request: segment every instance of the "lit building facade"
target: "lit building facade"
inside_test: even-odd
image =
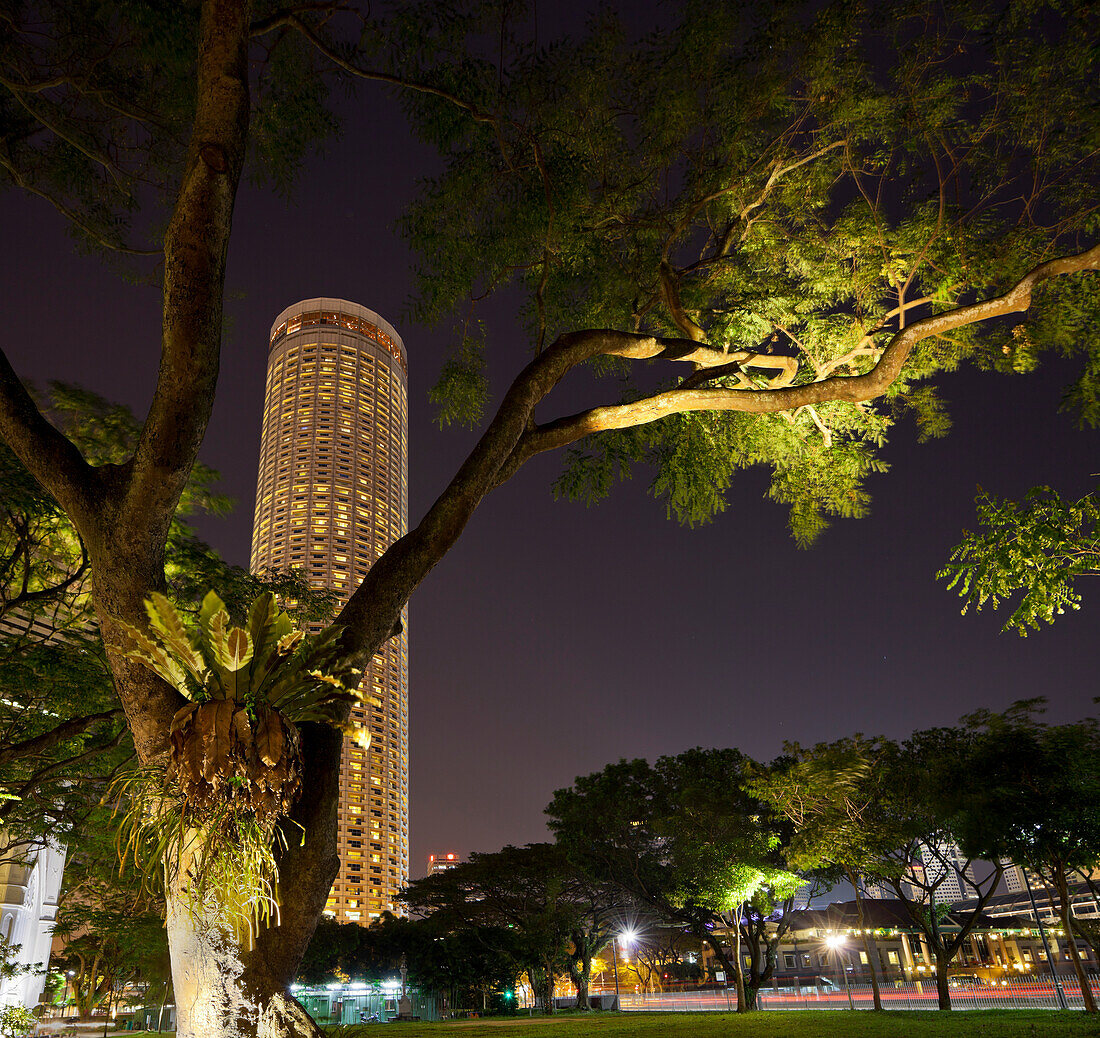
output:
[[[7,946],[9,965],[16,968],[7,976],[0,975],[0,1009],[13,1005],[33,1010],[39,1003],[45,984],[45,968],[49,962],[66,856],[66,847],[48,839],[43,846],[9,844],[5,833],[0,832],[0,942]]]
[[[428,861],[428,875],[444,872],[456,867],[463,862],[461,856],[453,852],[429,854]]]
[[[407,363],[404,345],[392,325],[367,308],[341,299],[313,298],[282,311],[271,328],[251,566],[253,571],[301,569],[312,586],[334,588],[345,602],[384,550],[407,531]],[[372,662],[361,683],[369,701],[353,710],[353,720],[368,727],[372,742],[366,751],[346,738],[342,760],[338,834],[341,868],[325,912],[341,921],[368,924],[385,910],[399,912],[397,895],[408,880],[408,626],[402,634],[389,640]]]

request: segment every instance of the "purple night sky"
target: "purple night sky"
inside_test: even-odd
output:
[[[1074,367],[1051,361],[1036,375],[1012,377],[963,373],[942,380],[956,426],[946,439],[918,446],[912,425],[900,424],[886,453],[892,471],[872,478],[873,512],[866,520],[837,522],[811,551],[799,551],[787,534],[785,509],[767,501],[764,471],[738,476],[728,510],[711,525],[691,530],[666,519],[640,472],[597,508],[554,501],[549,490],[561,458],[539,457],[483,504],[464,536],[410,602],[411,873],[420,876],[430,851],[488,851],[545,837],[542,810],[555,789],[620,757],[669,755],[693,746],[734,746],[767,760],[788,740],[816,743],[857,731],[899,737],[918,727],[948,724],[975,707],[1003,708],[1016,699],[1045,694],[1053,721],[1077,719],[1091,712],[1100,660],[1097,600],[1028,639],[998,632],[1004,615],[959,615],[961,602],[933,577],[972,518],[975,485],[1013,496],[1040,482],[1076,496],[1095,486],[1100,431],[1080,432],[1057,405]],[[238,198],[227,285],[227,335],[218,400],[202,454],[238,503],[233,517],[201,523],[201,533],[232,561],[247,566],[258,455],[268,327],[282,308],[313,295],[343,296],[378,311],[398,328],[408,349],[410,393],[410,523],[416,522],[473,445],[475,433],[436,430],[426,396],[445,350],[447,329],[429,329],[405,319],[412,259],[393,224],[434,157],[410,137],[396,103],[379,89],[363,89],[348,113],[342,138],[310,162],[289,205],[246,184]],[[3,347],[23,378],[74,381],[145,414],[153,387],[161,329],[157,289],[123,283],[98,258],[76,255],[61,220],[46,203],[9,194],[0,199],[0,226],[4,230]],[[527,345],[502,302],[491,315],[489,357],[495,399],[524,362]]]

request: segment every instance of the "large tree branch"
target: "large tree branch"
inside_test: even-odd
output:
[[[474,121],[495,124],[499,123],[497,117],[455,94],[435,86],[384,72],[363,68],[348,60],[323,39],[291,9],[263,21],[263,32],[282,26],[292,27],[314,46],[322,55],[343,71],[362,79],[379,82],[433,96],[452,104],[466,112]]]
[[[54,762],[40,769],[22,783],[7,803],[0,805],[0,822],[7,815],[15,804],[31,795],[42,784],[56,776],[63,774],[82,762],[100,756],[107,751],[118,747],[129,733],[127,727],[122,727],[108,743],[90,748],[72,757]]]
[[[155,255],[157,251],[131,248],[107,237],[77,210],[67,205],[48,191],[42,190],[20,172],[4,149],[0,154],[0,165],[9,175],[16,186],[25,191],[43,199],[53,206],[61,215],[90,239],[102,247],[125,255],[144,256]]]
[[[99,487],[95,471],[89,466],[76,447],[44,417],[11,366],[5,354],[0,349],[0,434],[24,467],[56,498],[79,529],[86,528],[97,509],[96,500]]]
[[[513,452],[529,422],[535,406],[553,389],[565,374],[581,362],[599,354],[641,359],[654,357],[699,363],[720,363],[730,359],[720,351],[693,341],[614,332],[585,332],[562,336],[526,366],[511,386],[489,426],[454,478],[414,530],[402,537],[379,558],[335,621],[345,626],[348,649],[370,655],[389,637],[411,592],[457,540],[477,505],[496,484],[501,466]]]
[[[510,478],[530,456],[560,447],[597,432],[630,427],[687,411],[728,410],[764,414],[833,401],[861,402],[883,394],[897,378],[907,357],[919,341],[963,326],[1028,309],[1033,287],[1044,278],[1100,267],[1100,245],[1086,252],[1049,261],[1033,269],[1003,295],[917,321],[895,335],[871,371],[860,376],[836,376],[799,386],[783,385],[791,379],[792,358],[737,351],[732,353],[689,339],[666,338],[607,329],[564,334],[526,366],[511,386],[490,425],[457,474],[416,528],[397,541],[376,563],[336,620],[345,626],[348,650],[372,654],[391,634],[412,591],[457,540],[476,507],[491,489]],[[744,367],[783,367],[781,375],[766,389],[682,388],[659,393],[632,403],[595,408],[536,427],[530,423],[534,409],[573,367],[596,356],[613,356],[631,360],[667,360],[693,363],[701,368],[723,368],[733,361]]]
[[[200,17],[195,113],[180,189],[166,234],[160,365],[156,390],[132,460],[113,472],[101,519],[92,536],[83,531],[93,563],[94,602],[102,636],[140,759],[148,764],[167,749],[169,721],[181,702],[180,693],[121,652],[126,640],[119,622],[144,623],[143,602],[150,592],[164,586],[163,552],[170,524],[193,465],[212,410],[219,363],[225,268],[235,196],[244,159],[249,115],[247,56],[250,18],[248,0],[204,0]]]
[[[14,760],[36,756],[104,722],[120,719],[124,714],[121,708],[114,709],[64,721],[49,731],[7,746],[0,748],[0,766],[4,766]]]
[[[599,407],[564,417],[527,431],[499,475],[501,482],[510,477],[523,463],[535,454],[559,448],[594,433],[646,424],[674,414],[696,411],[736,411],[758,414],[773,413],[831,401],[864,402],[884,394],[897,379],[906,360],[919,341],[1000,316],[1024,312],[1030,307],[1032,290],[1042,280],[1063,274],[1100,269],[1100,245],[1084,252],[1048,261],[1033,269],[1002,295],[921,319],[895,334],[870,372],[855,376],[834,376],[802,385],[753,390],[716,388],[681,388],[647,397],[632,403]],[[603,331],[580,334],[621,339],[623,345],[596,351],[609,355],[635,357],[639,351],[631,342],[632,334]],[[760,366],[761,355],[754,355],[755,366]]]
[[[164,242],[165,263],[160,367],[154,398],[137,445],[120,509],[124,537],[139,539],[150,546],[161,544],[195,459],[212,409],[219,364],[225,267],[235,197],[244,160],[249,114],[247,51],[249,35],[249,4],[243,0],[206,0],[200,20],[196,109],[181,186]]]

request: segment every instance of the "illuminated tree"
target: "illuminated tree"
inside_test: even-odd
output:
[[[694,750],[650,764],[643,760],[621,761],[591,775],[578,777],[571,788],[558,790],[547,810],[551,829],[577,866],[599,880],[616,884],[667,922],[681,926],[710,949],[737,986],[739,1011],[753,1010],[758,989],[774,973],[776,948],[787,927],[785,912],[776,919],[776,909],[792,896],[803,880],[786,868],[781,849],[781,824],[747,788],[753,763],[737,750]],[[726,930],[736,946],[730,955],[722,940]],[[742,941],[747,952],[748,968],[743,964]]]
[[[878,978],[881,967],[877,947],[865,924],[864,877],[883,878],[881,836],[873,821],[875,802],[880,792],[869,779],[883,748],[880,741],[857,736],[828,744],[820,744],[810,749],[793,744],[785,746],[786,756],[772,765],[767,774],[753,783],[753,791],[786,817],[794,828],[787,856],[795,867],[806,870],[838,868],[853,888],[861,937],[868,962],[875,1010],[883,1009]]]
[[[949,563],[938,575],[965,600],[964,613],[972,606],[979,612],[987,603],[995,608],[1008,601],[1019,598],[1004,627],[1026,636],[1030,627],[1038,630],[1042,622],[1052,623],[1059,614],[1082,607],[1077,578],[1100,574],[1100,502],[1094,493],[1070,502],[1050,487],[1041,486],[1029,491],[1023,502],[999,499],[982,490],[977,497],[979,532],[966,532],[964,540],[953,550]]]

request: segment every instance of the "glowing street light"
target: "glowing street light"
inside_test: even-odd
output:
[[[616,999],[616,1009],[621,1011],[621,1006],[619,980],[617,964],[618,960],[618,952],[617,939],[623,941],[628,947],[633,944],[637,936],[636,930],[629,929],[618,935],[613,935],[611,941],[613,956],[613,965]]]
[[[834,952],[834,959],[840,967],[843,974],[846,991],[851,1011],[855,1009],[853,1000],[846,966],[841,962],[840,955],[840,950],[845,947],[845,939],[842,935],[836,934],[830,934],[826,936],[826,944]]]

